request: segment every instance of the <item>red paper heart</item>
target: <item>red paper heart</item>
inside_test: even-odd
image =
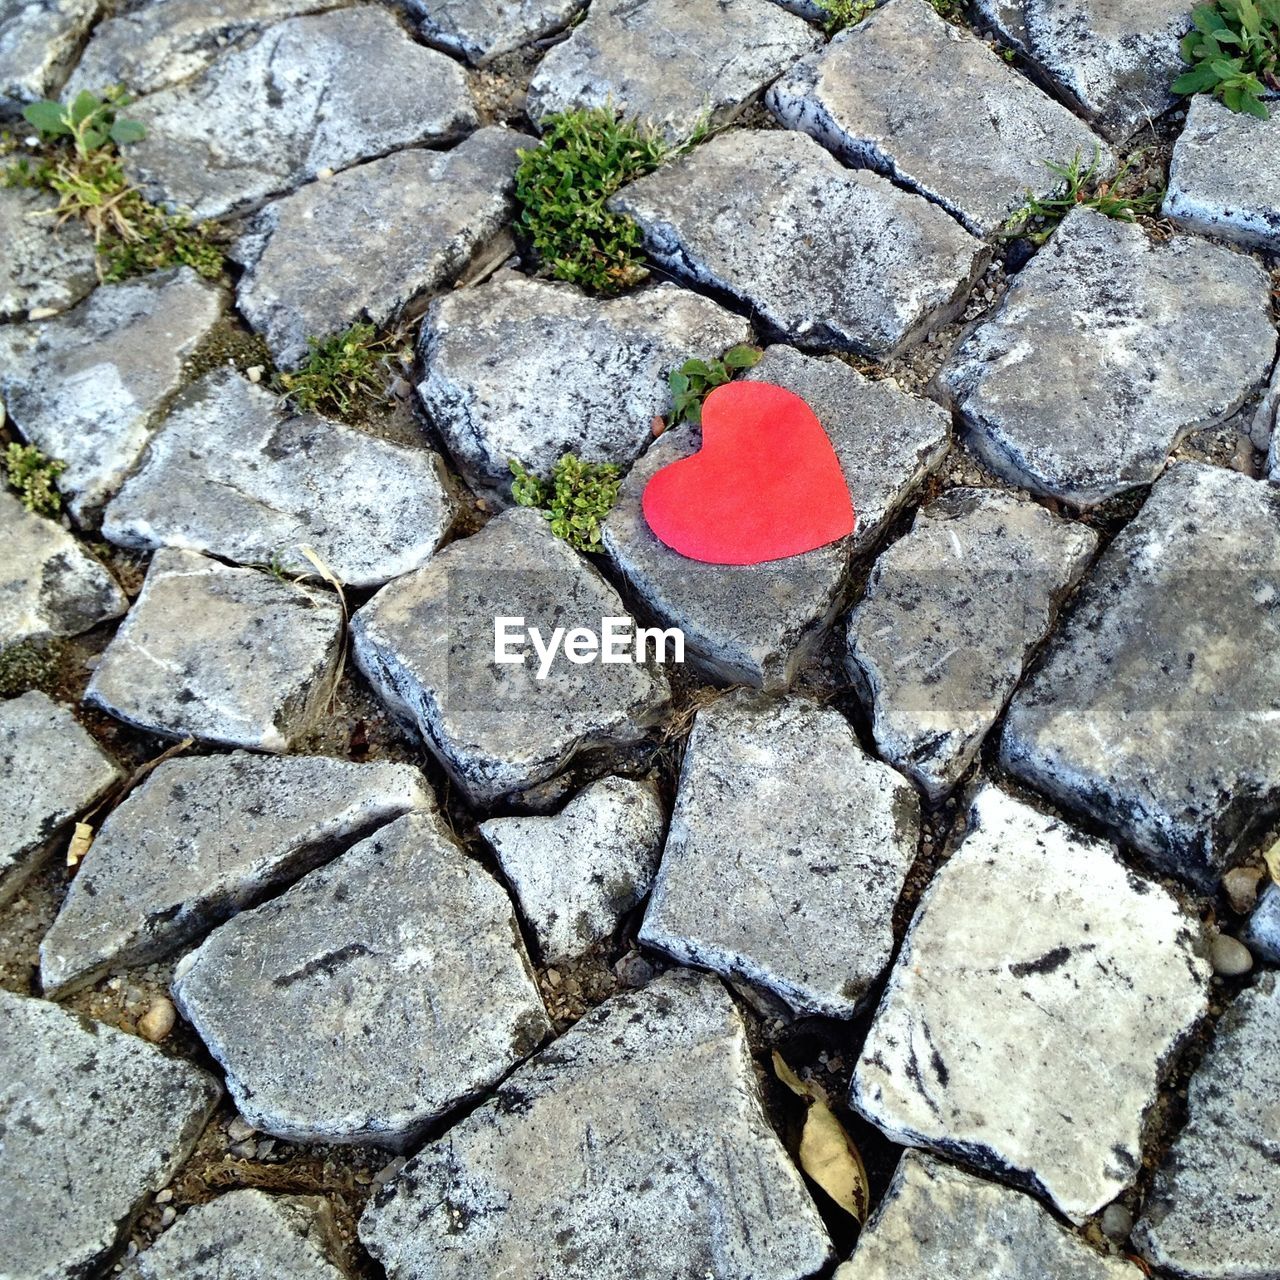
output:
[[[641,507],[651,529],[663,543],[686,557],[713,564],[744,565],[791,557],[828,544],[852,533],[856,518],[839,460],[818,418],[800,396],[767,382],[737,381],[718,387],[707,396],[702,406],[702,448],[694,455],[664,467],[653,476],[644,490]]]

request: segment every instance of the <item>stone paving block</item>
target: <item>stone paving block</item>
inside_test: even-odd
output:
[[[1210,973],[1197,920],[1164,888],[1127,870],[1111,847],[988,786],[974,800],[967,837],[925,891],[854,1071],[850,1104],[894,1141],[959,1158],[1043,1194],[1066,1216],[1079,1223],[1125,1192],[1141,1170],[1143,1126],[1169,1064],[1206,1012]]]
[[[389,12],[380,6],[361,5],[278,22],[247,47],[227,50],[194,79],[141,98],[129,111],[146,128],[148,136],[125,150],[125,171],[153,200],[189,210],[196,220],[222,217],[317,177],[322,170],[337,170],[407,145],[448,142],[475,127],[478,119],[464,70],[446,55],[414,44]]]
[[[740,691],[700,709],[688,743],[663,858],[639,937],[679,960],[768,987],[798,1012],[849,1019],[889,962],[893,947],[892,914],[918,845],[920,809],[914,790],[899,774],[863,753],[848,722],[838,711],[801,699],[776,700]]]
[[[736,130],[720,134],[683,157],[626,187],[610,201],[610,207],[633,216],[643,231],[646,250],[661,265],[697,284],[730,293],[782,337],[803,346],[839,348],[886,358],[958,314],[971,285],[987,264],[987,249],[943,210],[869,172],[849,170],[804,133],[772,130]]]
[[[11,1280],[66,1280],[95,1274],[150,1193],[166,1185],[191,1152],[220,1095],[218,1084],[205,1072],[111,1026],[71,1014],[50,1003],[0,991],[0,1188],[5,1224],[0,1234],[0,1274]]]
[[[1155,480],[1179,440],[1192,431],[1221,422],[1237,410],[1269,373],[1275,356],[1276,335],[1269,313],[1267,276],[1253,259],[1187,235],[1153,242],[1141,227],[1077,208],[1016,278],[996,313],[964,338],[938,378],[968,428],[967,445],[994,471],[1014,484],[1086,507]]]
[[[99,13],[99,0],[5,0],[0,7],[0,115],[17,115],[25,104],[57,93],[86,33]]]
[[[308,338],[330,336],[363,319],[383,327],[397,318],[410,318],[421,309],[421,300],[460,272],[511,220],[518,150],[536,145],[526,135],[504,128],[485,128],[445,153],[422,150],[402,151],[312,184],[263,208],[231,252],[247,268],[237,287],[237,307],[254,328],[263,334],[279,367],[295,367],[309,354]]]
[[[498,1087],[495,1096],[418,1154],[395,1181],[375,1195],[360,1222],[361,1240],[393,1280],[488,1280],[506,1274],[530,1280],[667,1280],[673,1277],[747,1277],[757,1280],[803,1280],[832,1260],[828,1237],[801,1178],[765,1117],[741,1017],[716,979],[675,970],[639,991],[615,996],[583,1019]]]
[[[196,553],[166,548],[155,553],[140,595],[94,670],[84,699],[89,703],[144,730],[176,738],[190,736],[205,741],[281,753],[316,720],[332,688],[343,630],[342,609],[333,593],[310,589],[257,570],[230,568]]]
[[[863,599],[848,622],[848,671],[871,710],[876,747],[884,759],[914,779],[932,802],[942,799],[970,767],[1022,675],[1024,663],[1050,630],[1059,601],[1079,581],[1097,547],[1098,535],[1086,527],[1061,520],[1036,505],[1000,491],[954,488],[918,513],[911,531],[878,557]]]
[[[184,267],[97,289],[84,303],[54,320],[0,328],[0,393],[13,426],[48,456],[67,463],[57,482],[77,520],[91,520],[140,456],[150,436],[155,414],[180,387],[185,363],[221,317],[227,301],[223,292]]]
[[[539,474],[547,474],[566,451],[587,461],[611,461],[627,468],[652,440],[652,417],[670,412],[669,372],[691,357],[715,356],[751,339],[750,324],[697,294],[668,284],[612,300],[594,300],[571,288],[504,271],[491,282],[446,295],[432,306],[422,326],[419,348],[425,375],[417,387],[423,405],[460,469],[473,486],[492,489],[509,502],[512,457]]]
[[[1078,153],[1087,161],[1097,155],[1101,174],[1113,174],[1116,161],[1109,148],[1075,115],[1005,63],[989,46],[941,17],[925,0],[890,0],[865,19],[841,32],[827,46],[793,66],[767,93],[768,106],[784,125],[810,134],[849,164],[871,168],[944,207],[977,236],[991,236],[1026,200],[1028,191],[1047,196],[1060,182],[1043,161],[1067,162]]]
[[[1241,938],[1255,955],[1273,965],[1280,965],[1280,884],[1270,883],[1264,890],[1254,911],[1241,934]]]
[[[228,1076],[228,1087],[241,1113],[256,1129],[298,1141],[370,1142],[399,1149],[412,1145],[429,1123],[492,1085],[540,1044],[550,1029],[509,899],[494,879],[455,844],[441,818],[432,811],[398,818],[280,896],[223,924],[176,968],[172,994]]]
[[[248,381],[230,369],[211,372],[186,391],[163,422],[138,470],[127,480],[104,514],[103,535],[116,544],[143,551],[168,546],[208,553],[240,563],[266,565],[281,573],[310,574],[316,570],[301,549],[309,546],[341,582],[358,587],[375,586],[421,566],[437,548],[453,524],[459,506],[439,456],[430,450],[395,444],[315,414],[298,412],[291,403]]]
[[[56,199],[40,192],[16,187],[0,187],[0,223],[6,230],[0,245],[0,321],[22,320],[33,312],[41,317],[60,312],[79,302],[97,286],[96,254],[90,232],[79,222],[58,223],[55,217]]]
[[[670,141],[686,139],[710,122],[722,122],[794,62],[820,44],[819,33],[800,18],[765,0],[597,0],[565,41],[551,48],[530,81],[528,111],[535,121],[569,109],[609,107],[661,130]]]
[[[139,965],[173,954],[237,912],[256,903],[383,824],[413,810],[434,809],[433,795],[417,768],[383,761],[363,764],[321,757],[275,757],[236,753],[167,761],[107,816],[66,895],[58,915],[41,944],[41,983],[46,994],[63,994],[95,980],[112,969]]]
[[[1223,873],[1248,853],[1241,836],[1280,810],[1280,623],[1274,603],[1280,596],[1280,491],[1231,470],[1181,462],[1158,481],[1142,510],[1102,555],[1068,620],[1051,642],[1045,661],[1013,698],[1001,742],[1002,765],[1067,808],[1079,810],[1112,829],[1160,867],[1213,893]]]
[[[563,29],[583,10],[588,0],[425,0],[410,0],[410,11],[421,18],[420,31],[427,41],[461,56],[474,64],[483,65],[493,58]]]

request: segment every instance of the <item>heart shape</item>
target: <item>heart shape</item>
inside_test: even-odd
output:
[[[649,480],[642,497],[642,510],[652,531],[667,546],[688,558],[712,564],[747,565],[796,556],[852,534],[856,517],[843,471],[826,432],[805,400],[787,389],[764,382],[738,381],[719,386],[706,397],[702,409],[702,448],[695,454],[664,467]]]

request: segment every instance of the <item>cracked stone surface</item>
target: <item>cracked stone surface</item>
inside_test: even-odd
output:
[[[410,10],[421,19],[419,30],[427,41],[464,57],[473,64],[483,65],[496,56],[563,29],[583,10],[587,0],[410,0]]]
[[[244,1118],[261,1131],[299,1141],[371,1142],[399,1149],[414,1143],[427,1124],[490,1086],[538,1046],[550,1030],[509,899],[494,879],[456,845],[439,815],[422,811],[398,818],[280,896],[229,921],[177,965],[173,986],[174,999],[227,1073],[228,1087]],[[280,1029],[278,1038],[259,1034],[263,1025]]]
[[[968,427],[967,445],[997,474],[1019,486],[1082,506],[1093,505],[1155,479],[1182,436],[1227,419],[1271,372],[1277,337],[1269,315],[1267,276],[1253,259],[1189,236],[1175,236],[1164,243],[1153,242],[1141,228],[1079,208],[1068,215],[1051,240],[1017,276],[997,312],[962,341],[938,378]]]
[[[0,393],[14,427],[48,456],[67,463],[57,482],[77,520],[90,520],[116,489],[144,449],[153,428],[155,415],[180,387],[184,365],[219,319],[227,305],[224,293],[184,267],[100,288],[79,306],[54,320],[0,328]]]
[[[754,1280],[803,1280],[832,1259],[827,1235],[800,1176],[764,1115],[742,1019],[718,980],[688,972],[672,972],[636,993],[614,995],[501,1085],[493,1097],[411,1161],[395,1182],[374,1196],[360,1223],[361,1240],[393,1279],[484,1280],[507,1273],[529,1280],[666,1280],[673,1276],[752,1276]]]
[[[407,145],[450,142],[479,123],[464,70],[448,56],[413,43],[389,12],[378,6],[362,5],[278,22],[247,47],[229,49],[195,78],[144,97],[129,110],[147,129],[147,136],[125,151],[125,171],[154,201],[189,210],[196,220],[219,218],[317,177],[321,170],[337,170]]]
[[[26,103],[57,93],[77,52],[81,41],[99,12],[99,0],[6,0],[0,7],[0,115],[17,115]]]
[[[1046,659],[1012,700],[1000,747],[1003,766],[1069,809],[1081,810],[1113,830],[1159,866],[1212,892],[1224,871],[1248,852],[1240,837],[1280,810],[1280,652],[1275,602],[1280,594],[1280,490],[1234,471],[1181,462],[1156,483],[1145,506],[1102,555],[1067,622],[1051,642]]]
[[[310,547],[341,582],[358,587],[376,586],[421,566],[435,551],[453,523],[458,505],[439,456],[430,450],[395,444],[314,414],[296,412],[291,403],[223,368],[206,376],[184,393],[156,434],[141,466],[126,482],[104,513],[103,535],[114,543],[141,551],[166,546],[207,553],[244,564],[270,565],[285,574],[315,573],[301,548]]]
[[[255,904],[378,827],[410,811],[434,809],[434,798],[418,769],[385,761],[362,764],[323,757],[275,757],[238,753],[167,761],[109,814],[99,830],[40,949],[41,984],[46,994],[60,995],[87,984],[110,971],[166,957],[194,941],[238,911]]]
[[[192,737],[204,741],[281,753],[320,715],[334,679],[343,629],[342,611],[334,594],[303,587],[258,570],[231,568],[193,552],[164,548],[154,554],[140,596],[95,668],[85,696],[86,702],[139,728],[173,738]]]
[[[1200,955],[1199,923],[1166,889],[1127,870],[1110,847],[987,785],[972,804],[967,837],[925,891],[859,1059],[851,1087],[851,1105],[894,1141],[956,1157],[1041,1193],[1069,1218],[1080,1223],[1127,1190],[1141,1169],[1143,1125],[1169,1061],[1207,1011],[1210,967]]]
[[[1216,1029],[1214,1040],[1188,1087],[1188,1123],[1176,1137],[1149,1195],[1133,1239],[1146,1260],[1177,1275],[1213,1280],[1257,1280],[1280,1273],[1280,1023],[1280,979],[1268,972],[1232,1002]]]
[[[738,691],[699,710],[687,747],[662,862],[640,933],[641,940],[679,960],[766,986],[798,1012],[849,1019],[891,959],[893,910],[917,850],[920,810],[915,792],[902,776],[862,752],[849,724],[839,712],[799,698],[780,700]]]
[[[1271,964],[1280,965],[1280,884],[1270,883],[1264,890],[1253,913],[1241,933],[1241,940],[1245,942],[1253,953]]]
[[[33,870],[52,839],[124,777],[123,772],[78,722],[70,709],[35,690],[0,702],[0,905],[12,899]]]
[[[491,520],[479,533],[449,545],[419,571],[390,583],[352,617],[352,651],[357,664],[387,704],[412,724],[472,802],[482,804],[549,779],[577,754],[638,741],[668,706],[670,692],[666,676],[642,664],[574,665],[559,656],[540,680],[532,649],[526,644],[522,663],[495,665],[495,617],[523,617],[546,637],[554,627],[601,629],[601,618],[629,616],[615,590],[584,560],[551,533],[540,512],[516,507]]]
[[[1047,196],[1060,181],[1042,161],[1099,154],[1102,175],[1115,172],[1115,159],[1107,146],[1075,115],[1005,63],[989,46],[940,17],[925,0],[890,0],[864,20],[842,31],[824,48],[793,66],[767,93],[770,110],[789,128],[803,130],[850,164],[873,169],[944,207],[977,236],[991,236],[1026,199],[1028,191]],[[916,92],[903,93],[904,82],[918,81]]]
[[[820,645],[828,625],[839,610],[841,585],[851,556],[871,547],[887,524],[944,458],[951,430],[948,415],[933,403],[901,391],[892,381],[869,381],[836,357],[809,357],[785,346],[772,346],[747,377],[786,387],[805,398],[829,435],[849,485],[857,520],[853,538],[782,561],[749,566],[714,566],[693,561],[664,546],[650,530],[640,505],[644,488],[656,470],[697,450],[701,433],[692,424],[667,431],[633,467],[603,528],[603,544],[623,576],[649,612],[686,632],[687,658],[720,679],[771,689],[786,688]]]
[[[554,816],[496,818],[480,824],[481,833],[494,850],[526,918],[534,928],[544,960],[577,956],[612,935],[623,917],[647,895],[658,866],[665,818],[654,781],[607,777],[587,787]]]
[[[0,1233],[0,1273],[11,1280],[49,1280],[93,1274],[151,1192],[165,1186],[190,1153],[220,1095],[217,1083],[204,1071],[167,1055],[138,1037],[70,1013],[46,1001],[24,998],[0,989],[0,1124],[6,1137],[0,1149],[0,1201],[5,1207],[5,1230]]]
[[[943,210],[869,172],[849,170],[806,134],[777,130],[736,130],[719,134],[684,157],[627,186],[611,200],[609,206],[632,216],[642,228],[646,249],[660,265],[700,285],[723,290],[753,310],[777,335],[803,346],[837,348],[882,357],[896,353],[958,313],[972,283],[986,265],[987,249]],[[823,210],[821,234],[812,234],[815,206]]]
[[[1026,52],[1028,37],[1025,18],[1025,0],[970,0],[976,22],[982,30],[991,30],[1016,50]]]
[[[1025,661],[1050,630],[1059,601],[1080,580],[1098,544],[1096,532],[1060,519],[1039,506],[999,491],[955,488],[919,512],[910,532],[877,558],[863,601],[853,610],[848,623],[848,671],[870,708],[877,750],[890,763],[914,779],[932,802],[942,799],[970,767],[1022,675]]]
[[[512,456],[537,473],[549,474],[556,461],[569,450],[588,461],[611,461],[627,468],[650,442],[652,417],[671,411],[667,374],[693,356],[716,355],[751,338],[750,324],[697,294],[668,284],[612,300],[592,300],[575,289],[503,271],[494,281],[446,295],[430,308],[422,328],[419,350],[425,374],[417,389],[425,409],[463,475],[476,487],[495,490],[504,502],[509,501]]]
[[[536,122],[555,112],[581,108],[610,108],[659,128],[671,142],[688,138],[709,121],[724,121],[797,59],[821,44],[818,32],[798,17],[765,0],[597,0],[566,40],[550,49],[529,85],[529,114]]]
[[[33,311],[38,319],[67,309],[86,297],[97,285],[95,246],[89,233],[80,223],[70,222],[59,225],[53,215],[57,201],[42,193],[18,187],[0,187],[0,223],[6,230],[0,245],[0,321],[27,319]]]
[[[232,252],[246,270],[237,287],[237,307],[254,328],[263,334],[279,367],[295,368],[308,354],[308,338],[337,334],[362,319],[383,327],[398,317],[410,318],[421,309],[420,300],[463,270],[511,220],[518,150],[536,145],[526,134],[497,127],[482,129],[445,154],[418,149],[399,152],[312,184],[263,208]]]
[[[1141,1280],[1142,1272],[1124,1260],[1102,1256],[1060,1225],[1032,1197],[979,1178],[927,1154],[909,1150],[903,1156],[880,1206],[861,1233],[853,1257],[835,1272],[833,1280],[937,1280],[941,1277],[979,1277],[989,1280]]]

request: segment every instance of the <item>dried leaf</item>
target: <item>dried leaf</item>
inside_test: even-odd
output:
[[[66,865],[74,868],[90,849],[94,836],[94,829],[90,824],[83,822],[77,822],[67,850]]]
[[[1275,883],[1280,884],[1280,840],[1278,840],[1264,853],[1264,858],[1271,880]]]
[[[772,1055],[772,1062],[776,1077],[795,1094],[811,1102],[815,1096],[813,1086],[807,1084],[792,1070],[779,1053],[775,1050]]]

